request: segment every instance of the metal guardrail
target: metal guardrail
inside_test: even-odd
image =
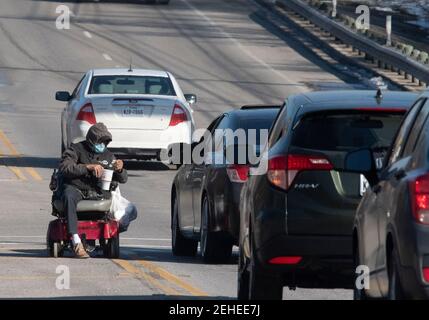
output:
[[[425,66],[393,49],[379,44],[351,30],[345,26],[329,18],[300,0],[277,0],[276,2],[296,12],[335,37],[347,44],[360,51],[365,53],[370,57],[378,62],[395,68],[399,71],[404,72],[406,76],[410,75],[414,78],[429,85],[429,67]]]

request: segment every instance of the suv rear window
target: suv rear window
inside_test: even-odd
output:
[[[176,96],[172,83],[168,77],[140,76],[93,76],[88,93],[89,94],[138,94],[159,95]]]
[[[274,114],[273,116],[264,118],[263,117],[259,118],[248,118],[240,119],[238,127],[244,129],[247,133],[249,129],[259,130],[264,129],[269,130],[274,120]]]
[[[292,145],[299,148],[313,149],[331,151],[348,151],[360,148],[388,148],[391,144],[393,138],[397,130],[401,123],[404,113],[400,112],[391,113],[387,112],[351,112],[347,113],[343,112],[316,113],[305,116],[295,125],[292,138]]]

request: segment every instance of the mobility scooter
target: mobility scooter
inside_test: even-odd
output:
[[[95,245],[98,240],[100,249],[102,249],[104,257],[109,258],[118,258],[120,253],[119,238],[119,222],[110,218],[110,211],[112,200],[99,197],[96,199],[86,199],[79,202],[77,206],[78,224],[78,232],[87,251],[91,251],[96,249]],[[47,243],[48,255],[55,258],[62,257],[65,250],[71,247],[71,238],[67,230],[67,221],[64,212],[64,207],[59,190],[58,172],[54,172],[50,187],[53,192],[52,201],[52,215],[58,218],[49,223],[47,234]],[[117,188],[117,183],[112,182],[111,191]]]

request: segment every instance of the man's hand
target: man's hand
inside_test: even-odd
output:
[[[121,172],[123,168],[124,164],[122,160],[116,160],[114,163],[114,170],[118,172]]]
[[[94,172],[93,173],[97,178],[101,178],[103,173],[104,169],[101,165],[97,164],[90,164],[86,165],[86,167],[90,172]]]

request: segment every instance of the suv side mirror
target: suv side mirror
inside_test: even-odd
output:
[[[56,91],[55,99],[58,101],[62,101],[67,102],[71,100],[71,95],[66,91],[58,91],[57,93]]]
[[[348,172],[359,173],[363,174],[371,185],[375,185],[378,181],[378,177],[373,153],[370,149],[361,149],[354,151],[350,152],[346,155],[344,165],[344,170]]]
[[[197,96],[194,94],[184,94],[184,96],[187,102],[191,105],[193,105],[197,103]]]

